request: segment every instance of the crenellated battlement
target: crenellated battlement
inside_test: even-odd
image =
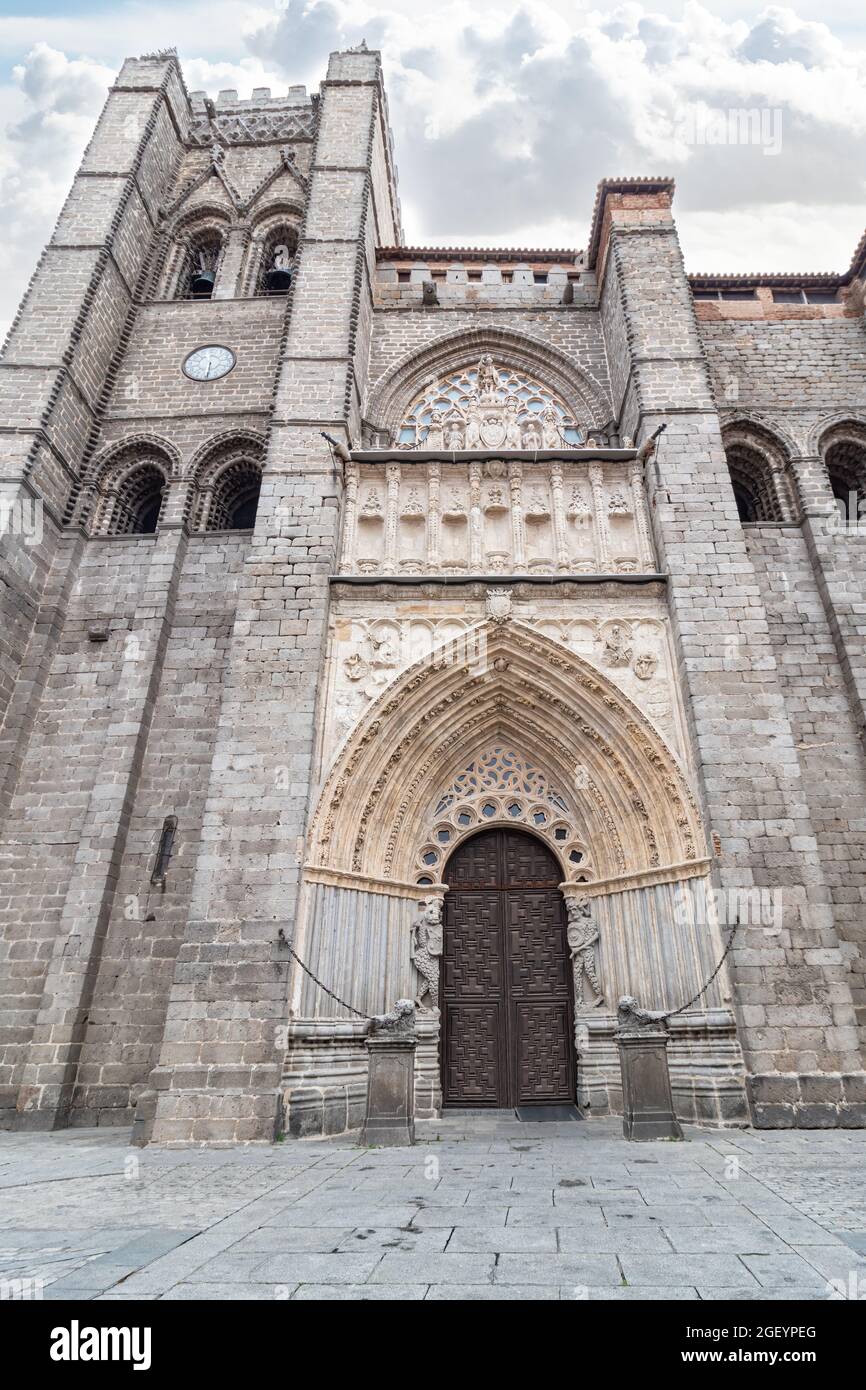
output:
[[[318,99],[309,95],[304,86],[292,86],[284,96],[272,97],[270,88],[255,88],[250,98],[239,99],[236,89],[224,89],[214,101],[203,91],[190,93],[190,102],[193,114],[189,132],[190,144],[207,147],[217,141],[234,145],[268,143],[280,140],[311,140],[314,134]]]

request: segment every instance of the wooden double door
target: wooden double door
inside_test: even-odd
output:
[[[477,834],[458,848],[447,864],[441,987],[443,1102],[453,1106],[494,1107],[574,1103],[573,971],[567,946],[564,900],[558,888],[562,873],[553,854],[535,836],[510,829],[494,829]]]

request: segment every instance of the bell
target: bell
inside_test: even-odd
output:
[[[292,279],[292,270],[286,267],[275,267],[266,272],[266,285],[268,294],[283,294],[288,292]]]
[[[192,275],[190,289],[192,297],[212,297],[215,281],[215,272],[210,270],[195,270]]]

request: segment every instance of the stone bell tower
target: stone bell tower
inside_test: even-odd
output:
[[[328,579],[334,568],[342,494],[342,478],[320,434],[323,428],[347,445],[359,432],[368,347],[368,312],[374,236],[400,236],[379,55],[362,51],[332,55],[321,92],[296,277],[275,383],[261,501],[242,577],[205,812],[202,848],[190,912],[168,1005],[167,1032],[156,1073],[157,1103],[153,1139],[259,1139],[273,1136],[285,1017],[288,958],[278,936],[281,926],[291,935],[309,804],[315,708],[328,606]]]
[[[43,1128],[68,1123],[128,1123],[138,1105],[139,1133],[165,1139],[264,1139],[275,1133],[287,959],[278,929],[292,921],[308,798],[313,714],[342,486],[322,429],[345,441],[357,434],[367,355],[373,246],[401,236],[379,57],[363,50],[333,55],[319,95],[189,98],[173,53],[128,60],[113,87],[73,188],[11,333],[2,363],[7,444],[3,486],[11,497],[38,498],[45,522],[39,540],[5,534],[3,763],[13,886],[4,938],[9,1028],[2,1072],[9,1124]]]

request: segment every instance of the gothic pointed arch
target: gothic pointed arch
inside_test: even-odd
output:
[[[302,210],[299,206],[278,201],[260,209],[252,225],[243,268],[241,293],[245,296],[257,296],[287,293],[291,281],[300,233]],[[275,284],[269,283],[269,272],[281,268],[289,272],[288,277],[284,277]]]
[[[407,409],[428,383],[475,364],[486,354],[491,355],[497,367],[529,373],[549,388],[587,428],[601,430],[610,423],[612,412],[607,392],[589,372],[546,343],[529,335],[504,329],[480,327],[443,335],[424,350],[409,352],[375,382],[369,393],[366,416],[373,431],[385,432],[393,442]]]
[[[210,279],[211,293],[215,284],[229,231],[232,224],[233,208],[209,201],[189,210],[175,219],[165,235],[157,293],[158,298],[208,298],[203,286]],[[204,278],[197,291],[194,284],[196,271]]]
[[[348,738],[326,780],[310,829],[310,866],[406,883],[437,881],[446,852],[482,825],[523,823],[543,837],[560,859],[564,880],[606,879],[692,863],[706,854],[697,806],[674,754],[638,708],[603,675],[577,655],[520,622],[492,620],[474,629],[468,657],[455,659],[453,651],[436,652],[409,668],[379,697]]]

